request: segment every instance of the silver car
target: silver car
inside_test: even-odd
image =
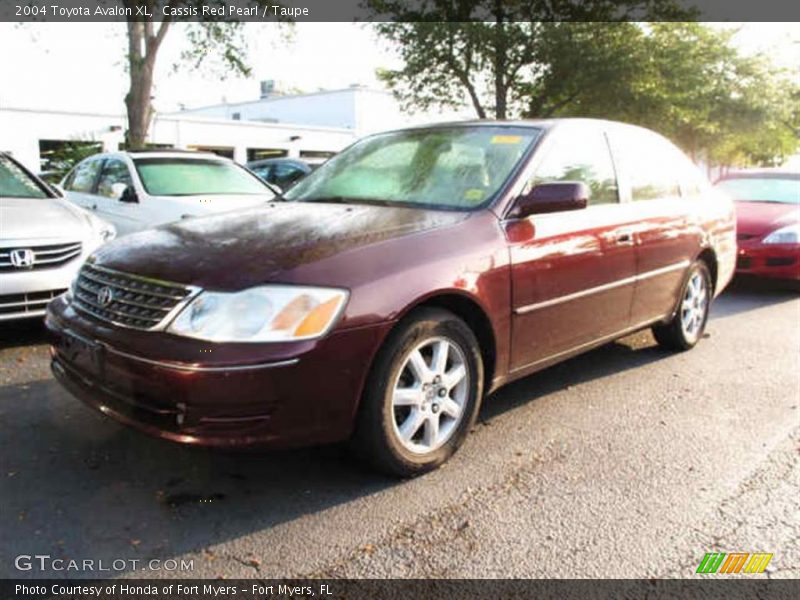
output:
[[[0,153],[0,321],[43,316],[48,302],[67,290],[85,258],[99,246],[115,237],[116,231],[112,225],[59,197],[53,190],[5,153]]]

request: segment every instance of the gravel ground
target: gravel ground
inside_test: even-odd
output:
[[[352,463],[339,446],[269,454],[230,454],[187,448],[144,437],[90,411],[59,388],[49,375],[47,349],[40,324],[3,325],[0,331],[0,468],[3,508],[0,518],[0,577],[107,576],[114,573],[14,570],[14,557],[20,554],[48,554],[54,558],[112,560],[186,559],[193,562],[193,570],[180,573],[127,566],[117,574],[135,577],[270,577],[283,576],[396,577],[690,577],[706,551],[775,553],[766,576],[800,578],[800,297],[774,286],[738,284],[715,302],[707,338],[692,352],[671,355],[656,348],[649,333],[637,334],[504,388],[486,401],[479,422],[464,448],[441,470],[404,483],[377,476]]]

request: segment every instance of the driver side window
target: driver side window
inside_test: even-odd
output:
[[[616,172],[605,135],[599,131],[555,131],[556,138],[544,159],[539,165],[529,187],[548,182],[575,181],[584,183],[590,188],[591,194],[588,204],[593,205],[615,203],[619,202]]]
[[[132,183],[129,170],[125,163],[117,159],[109,159],[105,161],[97,188],[97,194],[109,198],[116,198],[117,194],[114,193],[113,188],[114,184],[122,184],[129,187]]]

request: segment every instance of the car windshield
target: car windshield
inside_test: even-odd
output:
[[[15,163],[6,156],[0,155],[0,197],[9,197],[38,199],[49,198],[48,194],[22,169]]]
[[[138,158],[133,161],[146,192],[155,196],[181,196],[204,195],[243,194],[275,195],[258,178],[243,168],[233,163],[214,159],[180,158],[160,158]]]
[[[731,178],[720,181],[717,185],[729,194],[734,200],[750,202],[767,202],[791,204],[800,204],[800,178],[769,178],[744,177],[740,178]]]
[[[525,155],[539,134],[539,129],[503,126],[454,126],[447,128],[409,130],[376,135],[360,141],[319,167],[285,194],[287,200],[330,202],[359,202],[450,210],[474,210],[490,203]]]

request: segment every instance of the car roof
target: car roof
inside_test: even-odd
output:
[[[193,159],[205,159],[203,160],[216,159],[222,161],[230,161],[231,159],[209,152],[204,152],[188,150],[155,149],[151,150],[123,151],[97,153],[87,158],[97,159],[98,158],[127,157],[132,159],[143,158],[170,158]]]
[[[569,117],[564,118],[516,119],[497,120],[491,119],[472,119],[414,125],[376,134],[415,130],[431,130],[441,128],[470,127],[514,127],[541,130],[549,130],[562,125],[571,124],[602,125],[607,126],[632,128],[649,130],[640,126],[619,121],[582,117]]]
[[[800,171],[795,171],[783,168],[757,168],[753,169],[745,169],[730,171],[719,178],[719,180],[752,178],[767,179],[781,179],[800,180]]]

